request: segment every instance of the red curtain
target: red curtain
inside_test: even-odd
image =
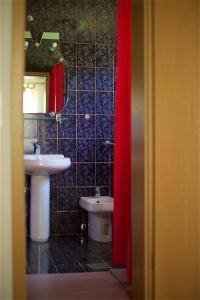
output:
[[[114,201],[113,224],[113,265],[127,265],[127,270],[128,281],[130,284],[132,280],[131,259],[131,181],[131,67],[132,69],[131,60],[131,18],[132,20],[131,11],[131,0],[118,0],[118,50],[117,61],[118,65],[117,76],[116,111],[115,145],[115,157],[114,180]]]
[[[50,75],[50,84],[49,103],[49,112],[61,113],[63,107],[63,103],[64,85],[64,64],[62,63],[58,63],[53,67],[51,68]]]

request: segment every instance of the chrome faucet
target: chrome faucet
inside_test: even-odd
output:
[[[96,194],[95,192],[95,197],[97,197],[97,198],[101,196],[100,189],[102,188],[98,186],[96,186],[95,190]]]
[[[40,143],[38,142],[32,142],[34,149],[34,154],[39,155],[40,155],[41,148],[40,147]]]
[[[107,139],[104,143],[105,146],[114,146],[114,143],[108,140]]]

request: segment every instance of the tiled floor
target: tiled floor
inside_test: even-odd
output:
[[[27,274],[65,273],[72,273],[87,272],[104,271],[109,270],[112,266],[112,243],[101,243],[93,241],[92,240],[82,236],[64,236],[62,237],[58,236],[56,237],[51,237],[48,242],[44,243],[40,243],[32,242],[29,238],[27,241]]]
[[[72,300],[103,300],[101,299],[110,300],[126,300],[131,299],[130,294],[114,276],[109,272],[95,272],[91,273],[85,273],[63,274],[53,274],[27,275],[27,299],[44,300],[50,299],[55,300],[65,299]]]

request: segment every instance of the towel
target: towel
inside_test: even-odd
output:
[[[64,84],[64,64],[62,63],[58,63],[53,67],[51,68],[50,75],[50,82],[49,101],[49,112],[60,113],[62,112],[63,104]]]

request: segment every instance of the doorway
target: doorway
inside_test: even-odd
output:
[[[50,238],[48,243],[38,244],[30,240],[30,177],[26,181],[26,189],[27,251],[27,274],[82,272],[108,270],[112,267],[112,242],[100,243],[90,240],[87,235],[88,227],[88,214],[79,205],[80,197],[94,196],[99,186],[101,196],[113,196],[113,153],[115,106],[116,52],[117,12],[117,1],[47,1],[38,3],[32,0],[26,0],[26,48],[25,52],[26,60],[26,72],[46,72],[51,73],[53,66],[62,60],[64,64],[64,101],[62,109],[62,118],[59,123],[53,116],[39,112],[24,114],[24,134],[25,154],[33,153],[32,143],[36,142],[40,143],[41,154],[63,154],[71,159],[71,166],[64,173],[50,176]],[[47,34],[51,35],[49,39],[44,38]]]

